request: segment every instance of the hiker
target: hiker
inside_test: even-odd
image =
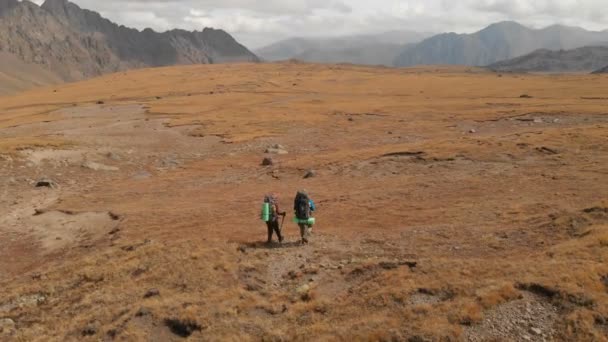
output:
[[[281,233],[281,227],[279,224],[279,216],[283,216],[283,220],[286,215],[286,212],[281,212],[279,208],[278,199],[278,195],[272,193],[264,196],[264,202],[262,210],[262,219],[266,222],[267,226],[268,236],[267,243],[272,243],[273,233],[276,233],[278,239],[281,244],[283,242],[284,238]]]
[[[300,227],[301,241],[302,244],[308,244],[309,240],[309,236],[311,232],[312,227],[316,221],[312,216],[312,214],[316,209],[315,205],[313,201],[307,193],[306,190],[301,190],[297,192],[294,203],[295,220]]]

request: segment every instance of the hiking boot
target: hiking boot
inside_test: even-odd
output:
[[[280,237],[279,239],[279,243],[283,243],[284,239],[284,237]]]

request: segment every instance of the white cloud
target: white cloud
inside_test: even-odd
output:
[[[245,44],[253,48],[290,36],[308,36],[371,33],[393,30],[410,30],[440,32],[446,31],[471,32],[497,21],[514,20],[533,27],[539,27],[557,23],[601,30],[608,28],[608,13],[605,9],[605,0],[372,0],[167,0],[72,0],[82,7],[97,11],[115,22],[141,29],[148,27],[161,31],[172,28],[182,28],[190,30],[200,30],[206,26],[225,29]]]

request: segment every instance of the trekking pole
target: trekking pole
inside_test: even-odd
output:
[[[284,215],[281,216],[283,216],[280,229],[282,231],[286,215],[285,213]]]

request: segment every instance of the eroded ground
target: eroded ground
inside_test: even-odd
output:
[[[291,64],[196,66],[134,71],[0,99],[0,337],[11,340],[233,340],[321,340],[498,341],[605,340],[608,329],[608,100],[608,78],[602,76],[499,75],[472,69],[397,69]],[[285,222],[286,244],[265,245],[265,225],[257,218],[261,199],[268,190],[281,193],[281,204],[288,209],[296,189],[307,188],[319,206],[312,244],[300,247],[294,223]],[[267,148],[280,143],[289,154],[273,154],[273,166],[261,166]],[[315,177],[303,179],[307,171],[314,170]]]

